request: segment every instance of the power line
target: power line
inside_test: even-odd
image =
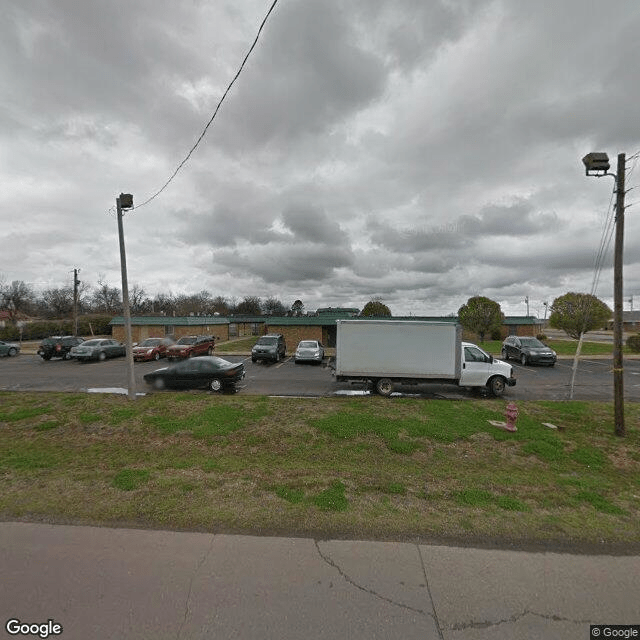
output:
[[[272,4],[261,23],[254,40],[251,46],[245,56],[238,70],[225,91],[218,103],[213,114],[200,135],[184,159],[182,160],[173,173],[160,189],[139,205],[132,209],[138,209],[146,205],[160,195],[168,186],[187,162],[206,134],[227,95],[240,75],[248,59],[256,46],[262,31],[269,17],[276,5],[278,0],[274,0]]]

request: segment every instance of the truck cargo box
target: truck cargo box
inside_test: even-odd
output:
[[[336,377],[365,378],[383,375],[388,377],[422,379],[457,380],[461,377],[461,326],[455,323],[401,320],[337,320],[336,365]]]

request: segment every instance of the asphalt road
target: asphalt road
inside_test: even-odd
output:
[[[201,533],[150,531],[0,522],[0,638],[24,637],[6,632],[21,624],[59,624],[58,635],[28,635],[69,640],[181,640],[230,639],[253,640],[514,640],[548,639],[581,640],[597,637],[637,637],[628,635],[590,634],[590,624],[639,625],[640,556],[592,556],[451,547],[408,543],[256,537]]]
[[[53,360],[47,362],[35,355],[21,354],[15,358],[0,358],[0,389],[26,391],[80,391],[126,388],[126,360],[119,358],[101,363]],[[278,364],[252,363],[250,358],[245,356],[225,356],[229,361],[244,361],[247,373],[239,393],[311,397],[367,393],[361,384],[336,383],[326,362],[321,366],[306,364],[296,365],[290,357]],[[560,359],[555,367],[522,366],[511,361],[518,384],[506,390],[505,398],[516,400],[569,400],[573,359]],[[613,397],[611,358],[584,358],[579,361],[573,398],[577,400],[611,401]],[[403,394],[421,397],[464,398],[478,397],[478,393],[448,385],[421,384],[416,386],[406,386],[399,389]],[[625,400],[635,402],[640,401],[640,359],[625,359]],[[137,390],[144,393],[151,391],[142,378],[144,374],[166,364],[161,362],[135,363]]]

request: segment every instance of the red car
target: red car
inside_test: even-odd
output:
[[[178,359],[189,358],[202,355],[212,355],[214,351],[215,339],[213,336],[183,336],[176,343],[168,347],[166,356],[169,360]]]
[[[143,361],[158,360],[163,357],[166,357],[168,347],[175,342],[170,338],[156,338],[152,337],[146,339],[141,343],[132,348],[134,361]]]

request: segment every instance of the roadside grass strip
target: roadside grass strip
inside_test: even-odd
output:
[[[365,397],[304,399],[217,395],[197,392],[156,394],[129,402],[125,397],[82,394],[1,392],[0,397],[0,518],[115,526],[119,525],[266,534],[352,537],[378,539],[445,539],[634,545],[640,541],[640,404],[626,405],[628,436],[614,437],[612,404],[589,402],[519,402],[518,432],[510,433],[490,425],[488,420],[503,420],[506,402],[500,399],[463,401]],[[560,426],[556,431],[542,426],[545,421]]]

